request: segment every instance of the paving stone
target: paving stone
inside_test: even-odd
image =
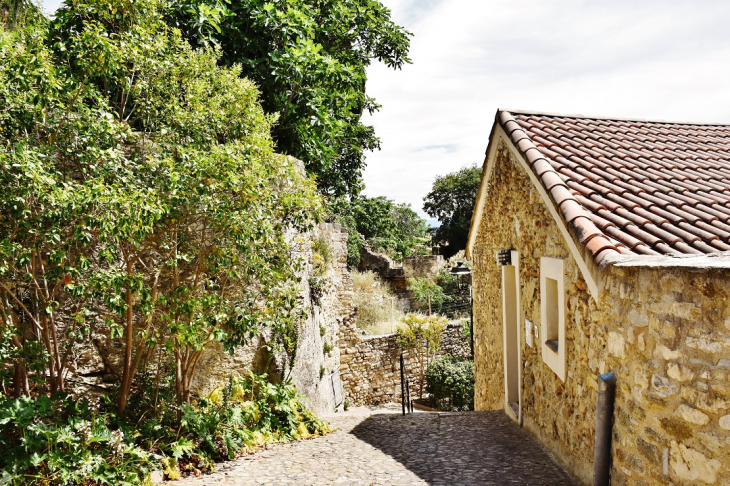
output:
[[[393,486],[426,485],[434,486],[519,484],[526,485],[578,485],[571,477],[555,465],[532,437],[513,423],[501,411],[460,413],[420,413],[404,416],[394,413],[365,416],[335,416],[327,420],[338,430],[325,437],[274,446],[264,452],[219,465],[217,473],[197,478],[189,478],[177,482],[182,486],[225,484],[238,486],[294,484],[304,486],[338,485]]]

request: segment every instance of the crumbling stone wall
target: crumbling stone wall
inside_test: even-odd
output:
[[[366,243],[361,249],[360,256],[360,262],[357,269],[361,272],[371,271],[377,274],[382,280],[388,284],[394,294],[401,298],[410,298],[408,288],[407,277],[403,267],[396,266],[389,257],[373,252]]]
[[[352,323],[341,328],[340,340],[341,352],[341,362],[340,371],[345,391],[346,400],[354,404],[380,404],[401,401],[400,374],[400,348],[395,334],[376,336],[364,336]],[[470,357],[469,340],[461,334],[461,324],[448,324],[442,334],[441,349],[437,356],[454,355],[452,356]],[[411,399],[418,398],[418,388],[419,366],[414,353],[407,349],[404,353],[404,364],[410,387]]]
[[[438,274],[444,265],[444,260],[442,255],[423,255],[404,258],[402,263],[404,274],[406,278],[427,278],[434,279]]]
[[[599,269],[586,259],[599,288],[598,302],[592,297],[565,240],[536,189],[504,143],[499,146],[472,258],[474,283],[476,404],[478,410],[505,408],[501,271],[494,258],[497,251],[508,248],[519,251],[521,369],[522,423],[568,470],[586,485],[592,482],[597,375],[610,371],[616,372],[618,384],[614,415],[612,462],[612,485],[730,484],[730,269],[696,269],[665,265],[651,267],[637,263],[617,263]],[[567,373],[564,384],[542,360],[539,339],[528,347],[525,337],[525,318],[540,326],[539,264],[542,256],[562,258],[565,263]]]

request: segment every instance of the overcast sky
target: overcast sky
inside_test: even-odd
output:
[[[384,106],[380,112],[365,121],[374,125],[383,149],[367,156],[366,195],[381,195],[410,204],[419,211],[435,177],[474,163],[481,165],[497,107],[574,114],[688,121],[730,123],[730,1],[618,0],[380,0],[392,10],[394,20],[413,33],[411,52],[412,64],[397,72],[375,64],[369,71],[368,93]],[[44,7],[54,11],[60,0],[44,0]]]

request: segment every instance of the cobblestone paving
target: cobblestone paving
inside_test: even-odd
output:
[[[361,485],[368,486],[391,485],[424,485],[439,486],[468,485],[577,485],[570,477],[554,464],[533,438],[511,422],[501,411],[451,414],[421,413],[403,416],[399,414],[380,414],[369,416],[337,416],[326,419],[339,430],[327,436],[311,440],[273,446],[268,450],[219,466],[216,474],[184,480],[178,483],[185,486],[218,485],[298,485]]]

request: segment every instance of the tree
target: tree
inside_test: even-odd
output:
[[[425,372],[431,362],[440,348],[441,340],[441,335],[447,322],[446,318],[437,315],[431,316],[425,316],[409,313],[401,319],[406,327],[399,327],[397,331],[397,340],[399,345],[404,349],[413,349],[419,364],[419,399],[423,398]]]
[[[400,260],[414,252],[423,253],[427,251],[428,233],[428,225],[421,217],[406,204],[399,204],[383,196],[377,197],[358,196],[353,198],[349,201],[342,199],[335,202],[331,206],[332,217],[349,230],[348,251],[348,264],[352,267],[359,265],[360,250],[367,242],[373,250],[385,253],[396,260]]]
[[[362,190],[363,152],[379,149],[380,143],[372,127],[361,123],[363,112],[375,112],[380,107],[366,93],[366,68],[375,60],[397,70],[408,62],[409,33],[392,22],[389,10],[376,0],[172,0],[168,18],[170,24],[181,29],[184,36],[197,46],[213,44],[221,49],[221,61],[227,65],[241,65],[241,75],[254,81],[260,88],[264,110],[279,117],[273,128],[273,136],[278,150],[303,160],[309,173],[316,175],[320,191],[331,196],[356,195]]]
[[[314,183],[299,174],[288,158],[275,154],[270,136],[271,120],[259,106],[257,88],[235,68],[219,67],[218,53],[211,49],[194,50],[162,21],[163,4],[157,0],[80,0],[59,9],[50,28],[44,24],[7,38],[0,55],[0,106],[7,107],[0,115],[0,177],[3,181],[0,258],[1,317],[3,330],[15,328],[16,340],[45,341],[51,391],[62,389],[66,355],[72,344],[93,331],[103,331],[124,350],[117,374],[120,380],[117,413],[124,413],[138,368],[162,345],[173,361],[178,402],[189,401],[189,387],[203,349],[218,340],[231,350],[254,336],[265,326],[286,332],[298,326],[302,316],[296,302],[297,260],[292,258],[286,235],[289,230],[308,230],[321,209]],[[22,328],[23,319],[32,323],[31,333]],[[288,335],[279,340],[291,348]]]
[[[423,306],[427,305],[429,318],[432,314],[432,306],[434,305],[440,307],[443,305],[446,297],[442,287],[428,278],[407,278],[409,290],[414,293],[414,300]]]
[[[434,232],[434,239],[436,243],[447,242],[448,246],[444,255],[448,257],[466,248],[467,241],[481,176],[481,171],[475,164],[453,173],[437,177],[433,185],[432,189],[424,199],[424,211],[442,224]]]

